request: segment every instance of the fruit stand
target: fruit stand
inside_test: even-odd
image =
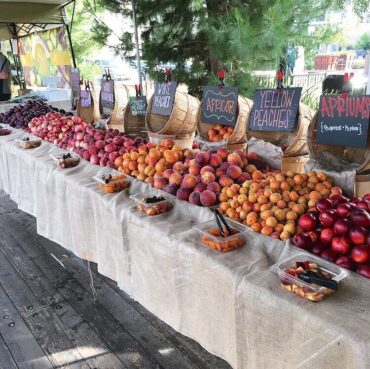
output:
[[[315,305],[281,289],[277,278],[268,269],[275,262],[303,252],[286,242],[258,234],[247,228],[244,247],[227,254],[223,254],[205,247],[200,243],[200,234],[191,226],[214,219],[209,208],[196,206],[172,197],[173,209],[166,217],[146,217],[135,210],[128,194],[142,193],[163,194],[146,183],[129,177],[130,190],[111,194],[103,192],[93,178],[105,174],[108,169],[93,165],[84,160],[75,168],[64,170],[56,166],[49,154],[63,151],[45,140],[38,149],[21,150],[15,140],[24,136],[24,131],[15,130],[11,135],[0,137],[0,188],[9,194],[21,209],[35,216],[39,233],[65,247],[84,259],[96,262],[101,273],[115,280],[121,288],[155,314],[180,332],[195,339],[211,352],[227,360],[234,368],[269,367],[286,369],[289,361],[290,367],[315,368],[337,368],[339,360],[344,368],[366,369],[370,360],[367,327],[370,323],[367,311],[370,301],[369,280],[353,272],[338,292],[323,302]]]

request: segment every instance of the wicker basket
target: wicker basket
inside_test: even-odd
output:
[[[368,136],[367,147],[365,148],[360,148],[350,147],[335,145],[319,144],[316,142],[317,124],[317,118],[318,114],[316,113],[313,117],[308,128],[307,141],[308,150],[309,154],[312,159],[318,159],[321,152],[327,152],[333,155],[340,160],[350,163],[354,163],[360,165],[357,169],[357,173],[363,173],[366,171],[370,170],[370,135]]]
[[[84,122],[89,123],[89,124],[94,123],[97,118],[97,114],[95,103],[95,97],[96,99],[94,86],[91,81],[87,81],[86,83],[85,81],[85,89],[89,89],[91,94],[91,106],[89,107],[85,107],[81,105],[81,99],[78,100],[77,107],[77,115],[81,117]]]
[[[196,98],[184,92],[177,90],[176,93],[172,110],[170,117],[166,116],[154,114],[151,113],[152,103],[152,98],[149,99],[146,117],[146,125],[148,132],[164,135],[177,135],[181,136],[188,135],[192,135],[195,131],[197,122],[196,117],[199,107],[199,100]]]
[[[250,113],[253,105],[253,101],[246,98],[242,96],[238,96],[238,114],[234,130],[231,136],[229,137],[227,146],[228,150],[233,151],[233,145],[243,145],[246,141],[246,128]],[[215,126],[214,124],[206,123],[202,122],[201,117],[201,108],[198,112],[197,123],[197,127],[198,133],[202,140],[208,141],[208,131]]]
[[[292,132],[280,132],[258,131],[249,130],[249,121],[246,130],[247,138],[254,137],[284,148],[284,156],[299,156],[308,154],[307,143],[307,132],[314,113],[314,111],[307,106],[301,103],[299,106],[299,112],[298,121],[295,128]]]
[[[147,136],[147,131],[145,121],[145,116],[133,116],[130,111],[130,96],[135,96],[136,92],[133,86],[124,85],[127,96],[127,101],[122,111],[123,121],[123,128],[125,133],[136,136]]]
[[[163,135],[150,132],[148,132],[149,142],[151,142],[155,144],[160,144],[163,140],[168,139],[172,139],[176,145],[182,148],[183,149],[192,149],[195,135],[195,133],[191,134],[177,135]]]

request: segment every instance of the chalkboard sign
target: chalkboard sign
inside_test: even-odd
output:
[[[296,125],[302,88],[283,88],[279,91],[276,89],[256,89],[252,111],[250,117],[249,129],[257,131],[282,131],[292,132],[295,128]]]
[[[204,123],[219,124],[231,126],[235,126],[236,120],[236,116],[238,104],[238,88],[234,87],[224,87],[221,89],[215,86],[206,86],[204,89],[201,107],[202,109],[202,113],[201,118]]]
[[[112,110],[114,109],[115,98],[114,93],[114,80],[110,80],[102,79],[100,99],[101,107],[104,108]]]
[[[71,93],[72,101],[72,109],[75,109],[77,105],[78,99],[80,95],[81,88],[80,83],[80,76],[79,69],[77,68],[71,68],[71,85],[72,95]]]
[[[155,90],[152,98],[152,102],[151,113],[161,115],[167,116],[171,115],[173,105],[175,97],[177,85],[177,81],[173,81],[165,83],[167,82],[162,83],[156,82],[155,85]]]
[[[134,97],[130,97],[130,112],[132,116],[142,116],[146,114],[147,103],[146,96],[138,96],[140,97],[132,96]]]
[[[369,122],[370,116],[370,96],[358,95],[349,95],[345,97],[338,95],[326,95],[321,96],[317,122],[317,143],[324,144],[365,148],[367,147]]]
[[[80,103],[81,107],[91,107],[92,105],[91,92],[88,90],[81,90],[80,95]]]

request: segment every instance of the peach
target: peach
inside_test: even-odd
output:
[[[226,173],[230,178],[234,179],[238,179],[242,172],[242,170],[239,166],[235,165],[230,165],[227,169]]]
[[[154,182],[154,178],[152,176],[148,176],[145,180],[145,182],[149,184],[153,184]]]
[[[254,161],[258,159],[258,157],[257,153],[250,151],[248,151],[247,155],[247,159],[250,161]]]
[[[215,193],[209,190],[205,190],[205,191],[201,193],[200,197],[200,201],[202,205],[207,207],[215,205],[217,201],[217,198]]]
[[[276,231],[273,231],[270,236],[271,237],[276,239],[280,239],[280,237],[281,233]]]
[[[222,175],[219,179],[219,184],[223,187],[231,186],[234,182],[233,179],[226,175]]]
[[[251,179],[251,175],[250,174],[246,172],[242,172],[238,178],[237,179],[237,183],[239,184],[243,184],[246,180],[250,180]]]
[[[215,172],[215,174],[216,178],[222,177],[221,176],[226,174],[226,172],[220,168],[217,168]]]
[[[173,185],[177,185],[180,186],[182,182],[183,178],[179,173],[175,172],[174,173],[170,175],[169,179],[169,183]]]
[[[191,193],[189,197],[189,201],[191,204],[198,205],[198,206],[201,205],[200,198],[201,194],[202,193],[198,192],[195,191]]]
[[[224,162],[220,165],[220,169],[221,169],[225,171],[227,170],[227,169],[230,165],[228,162]]]
[[[156,172],[160,173],[164,173],[162,172],[167,168],[166,164],[160,161],[155,165],[155,168]]]
[[[201,168],[198,164],[190,164],[188,170],[189,174],[196,176],[200,174]]]
[[[183,179],[181,183],[181,187],[187,189],[194,189],[198,182],[197,177],[194,176],[190,174],[188,174],[184,176]]]
[[[163,156],[168,164],[173,164],[177,162],[179,158],[177,152],[176,152],[172,150],[166,150],[165,152],[164,150]]]
[[[176,193],[177,198],[181,200],[188,201],[190,195],[192,191],[190,190],[192,189],[180,188],[179,188]]]
[[[172,184],[168,184],[162,189],[166,192],[172,195],[176,196],[177,190],[178,192],[179,187],[180,186]]]
[[[171,169],[168,169],[164,170],[162,175],[167,179],[171,178],[169,177],[175,172]]]
[[[215,171],[213,167],[207,165],[207,166],[202,167],[200,171],[201,176],[202,175],[207,172],[209,172],[214,173]]]
[[[183,174],[186,169],[187,169],[186,165],[181,161],[177,161],[176,164],[175,162],[172,169],[180,174]]]
[[[229,153],[228,152],[226,148],[220,148],[217,150],[217,154],[224,160],[226,160],[228,156]]]
[[[203,182],[202,184],[201,182],[197,184],[194,189],[195,192],[202,192],[206,190],[207,188],[207,187]]]
[[[221,186],[216,182],[211,182],[211,183],[207,185],[207,190],[209,190],[217,194],[221,191]],[[202,190],[201,192],[203,192]]]
[[[212,172],[206,171],[201,176],[201,182],[207,185],[215,181],[216,177],[215,176]]]
[[[243,162],[239,154],[234,152],[228,155],[227,160],[230,165],[235,165],[241,167],[243,167]]]
[[[174,145],[174,140],[173,140],[169,138],[166,138],[168,139],[163,139],[165,140],[161,141],[160,145],[166,148],[172,148]]]
[[[213,154],[210,156],[209,163],[210,165],[215,168],[219,167],[222,164],[223,160],[221,156],[217,154]]]
[[[168,182],[167,183],[167,179],[162,176],[160,176],[154,179],[154,187],[158,189],[162,189],[166,186]]]
[[[151,148],[149,151],[149,152],[148,156],[156,160],[159,160],[161,158],[161,154],[159,150],[154,148]]]
[[[132,171],[137,170],[138,168],[138,163],[135,161],[133,160],[129,162],[128,169]]]
[[[209,159],[209,154],[206,152],[200,152],[196,154],[195,159],[196,163],[202,167],[206,165],[208,163]]]

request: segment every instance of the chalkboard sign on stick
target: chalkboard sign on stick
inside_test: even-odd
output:
[[[114,109],[115,98],[114,93],[114,81],[110,79],[111,80],[104,80],[102,81],[101,90],[101,107],[104,108],[112,110]]]
[[[92,105],[91,92],[88,90],[81,90],[80,95],[80,103],[81,107],[91,107]]]
[[[236,116],[238,104],[238,88],[234,87],[223,87],[220,89],[214,86],[206,86],[204,89],[202,101],[202,113],[201,118],[204,123],[218,124],[231,126],[235,126],[236,122]]]
[[[132,116],[142,116],[146,114],[147,103],[146,96],[141,96],[137,97],[135,96],[131,96],[130,99],[130,112]]]
[[[367,147],[369,122],[370,118],[370,96],[360,95],[348,95],[344,97],[337,95],[325,95],[320,97],[320,103],[317,122],[317,143],[324,144],[365,148]]]
[[[162,83],[156,82],[155,85],[155,90],[152,98],[152,102],[151,113],[160,115],[169,116],[171,115],[173,105],[175,97],[177,85],[177,81],[173,81],[167,82]]]
[[[292,132],[295,128],[296,125],[302,88],[283,88],[279,91],[275,89],[257,89],[255,93],[253,106],[250,118],[249,129],[257,131],[282,131]]]

